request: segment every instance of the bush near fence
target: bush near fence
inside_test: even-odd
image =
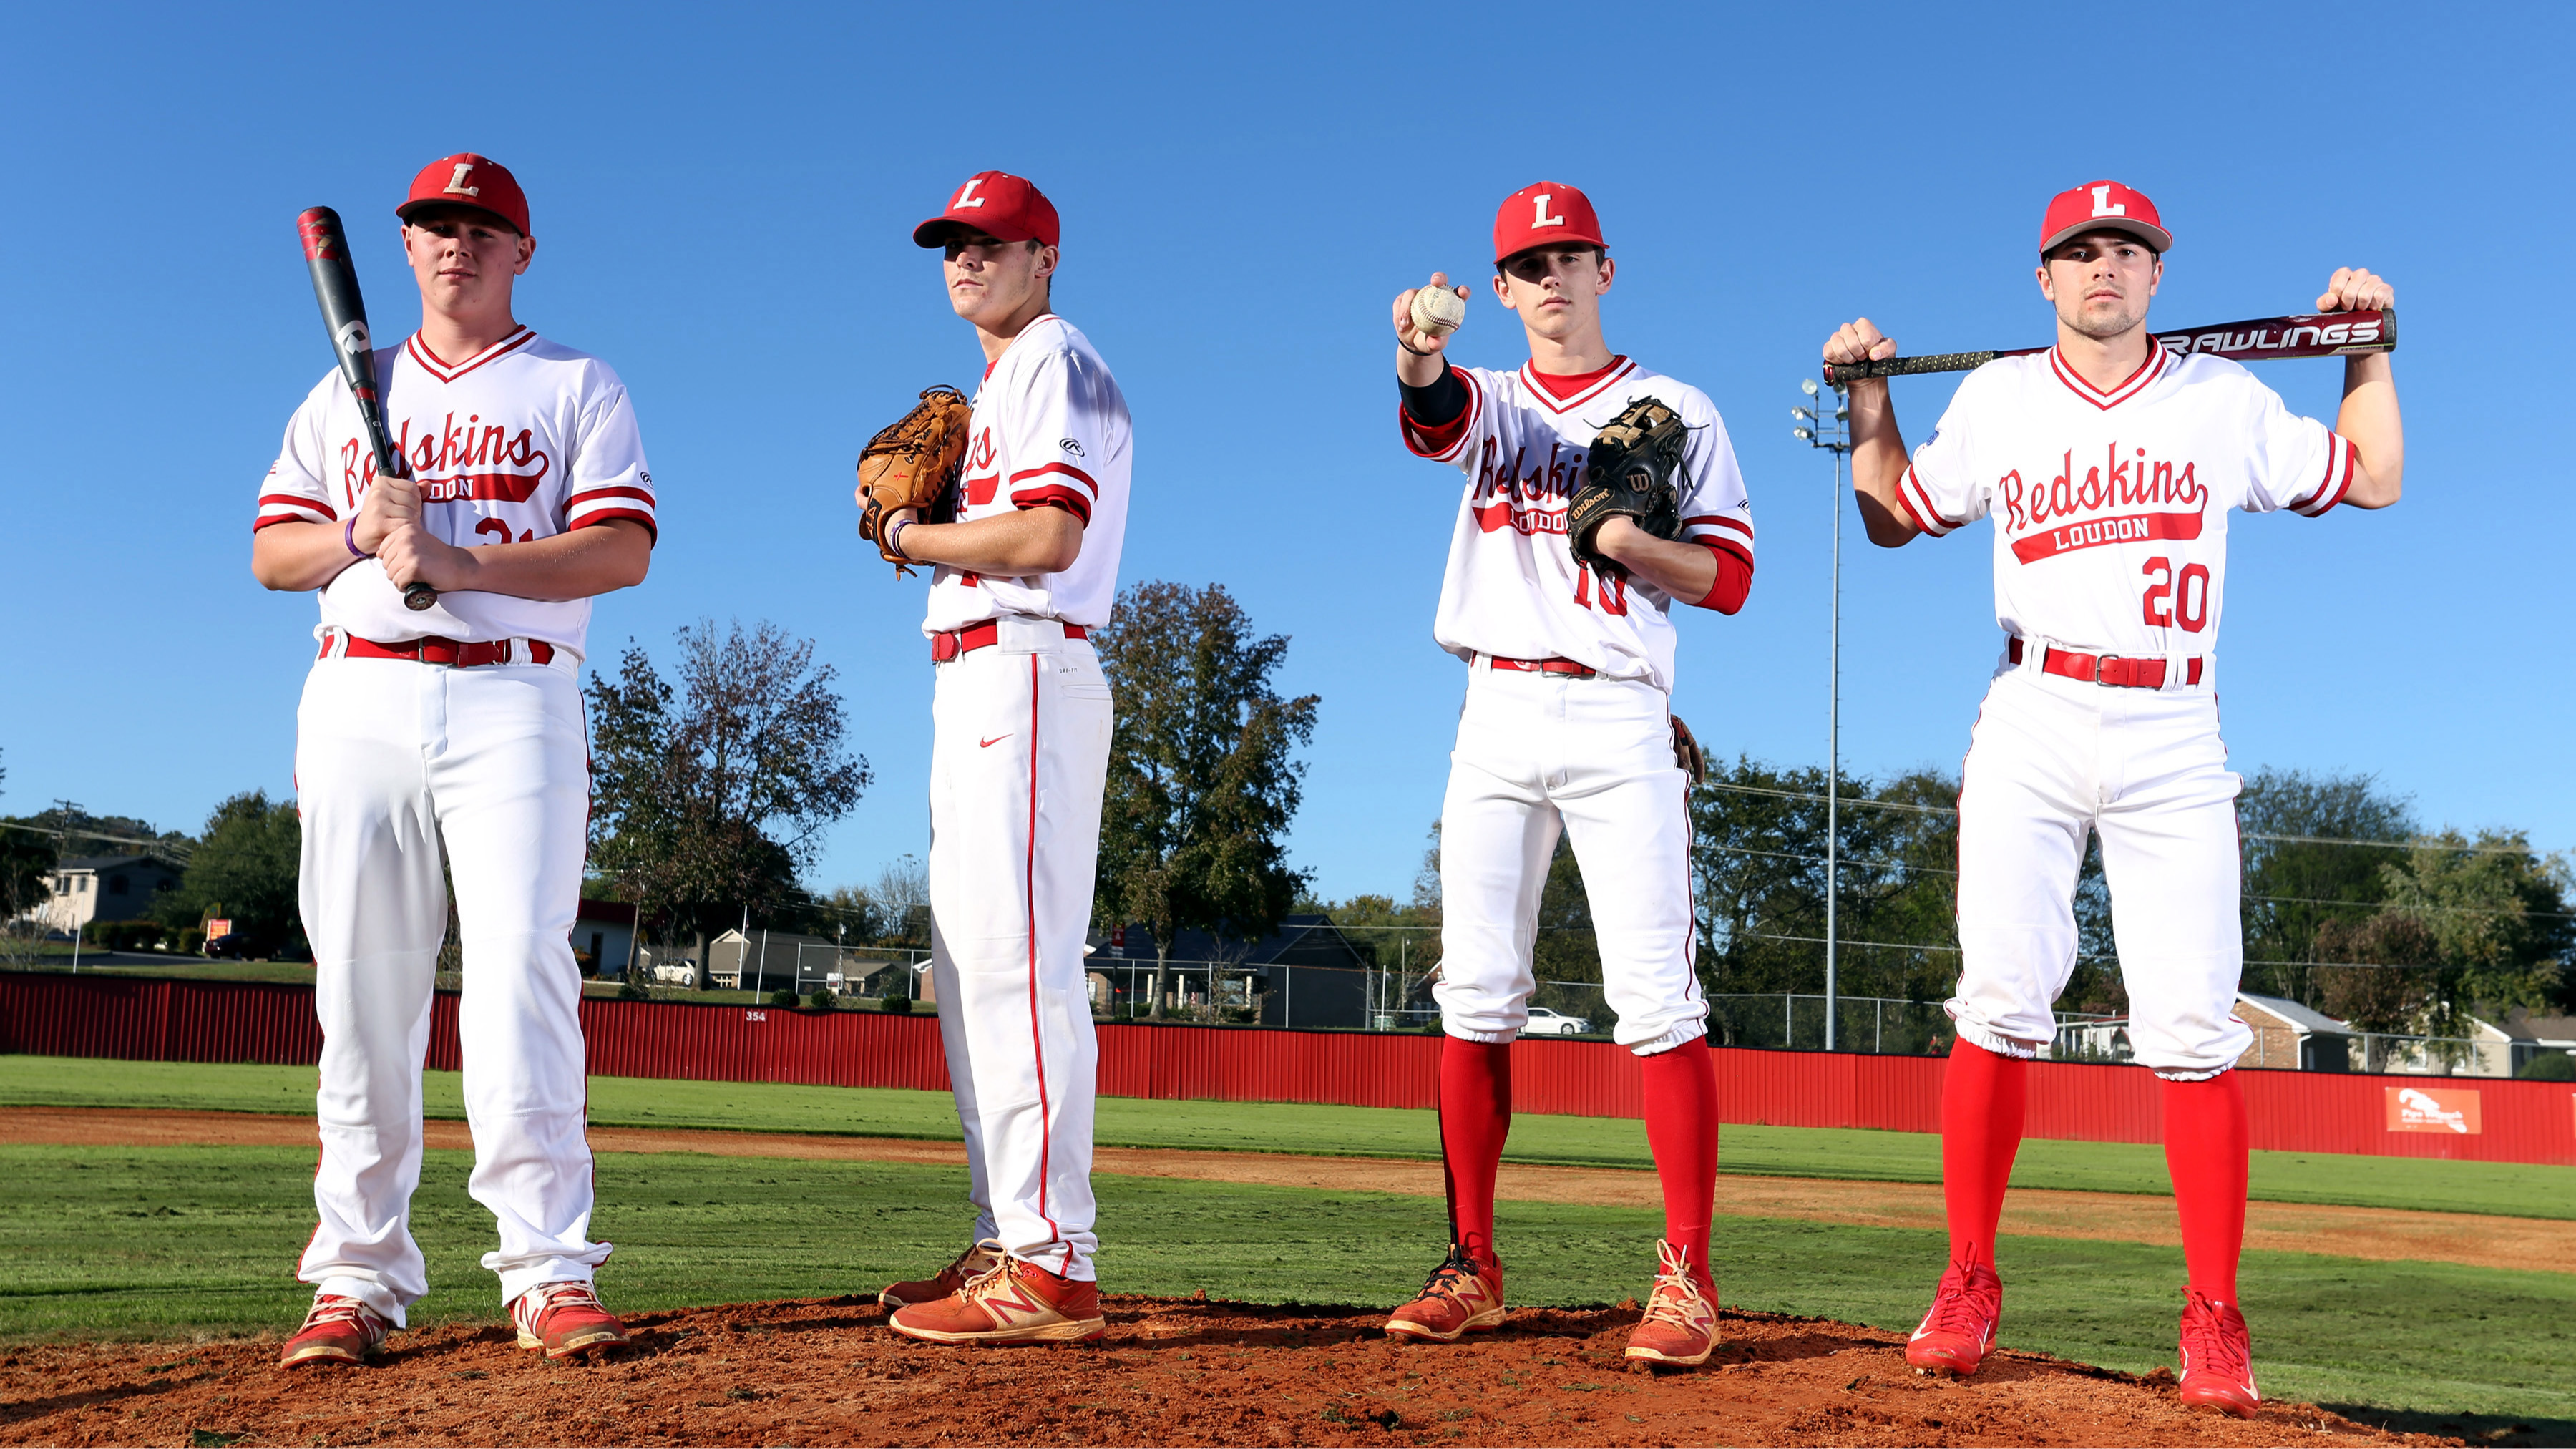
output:
[[[936,1017],[584,998],[580,1008],[593,1075],[947,1090]],[[2487,1079],[2398,1078],[2242,1069],[2257,1149],[2576,1164],[2576,1085]],[[313,1064],[321,1041],[308,985],[0,974],[0,1050],[43,1055],[177,1061]],[[1098,1027],[1101,1094],[1146,1099],[1307,1102],[1406,1108],[1434,1108],[1440,1038],[1430,1035],[1104,1023]],[[1727,1122],[1937,1132],[1944,1058],[1715,1048],[1722,1118]],[[2028,1135],[2043,1139],[2158,1142],[2161,1097],[2153,1074],[2135,1067],[2038,1061],[2030,1069]],[[1639,1071],[1632,1053],[1601,1041],[1526,1039],[1513,1046],[1514,1105],[1521,1112],[1635,1118],[1643,1114]],[[2391,1130],[2400,1093],[2436,1093],[2473,1103],[2477,1129]],[[460,1066],[455,995],[435,996],[426,1065],[450,1071]]]

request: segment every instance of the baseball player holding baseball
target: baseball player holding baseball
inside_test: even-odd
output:
[[[317,1295],[282,1364],[357,1363],[374,1353],[428,1286],[407,1214],[422,1162],[421,1072],[452,873],[465,967],[459,1011],[464,1096],[477,1152],[468,1190],[497,1217],[500,1247],[486,1256],[522,1345],[558,1358],[624,1343],[627,1332],[596,1298],[591,1278],[611,1246],[588,1238],[593,1192],[578,970],[570,946],[586,844],[589,763],[577,674],[593,597],[643,580],[656,536],[655,497],[626,390],[607,363],[543,338],[515,319],[511,293],[535,251],[524,192],[500,164],[466,152],[421,170],[396,213],[423,304],[419,331],[375,356],[387,426],[408,476],[380,476],[355,399],[336,371],[297,408],[259,497],[252,572],[269,589],[319,591],[319,649],[300,702],[295,768],[302,822],[301,914],[314,950],[320,1026],[318,1224],[297,1270]],[[438,589],[436,605],[414,613],[401,596],[415,582]]]
[[[2214,691],[2229,509],[2322,515],[2341,503],[2375,510],[2398,501],[2404,443],[2389,357],[2351,356],[2336,427],[2296,416],[2239,364],[2166,350],[2144,324],[2172,240],[2147,196],[2105,180],[2059,193],[2045,209],[2036,281],[2058,316],[2055,348],[1996,360],[1969,375],[1910,463],[1884,379],[1859,381],[1848,392],[1858,501],[1871,541],[1889,548],[1991,519],[1997,620],[2008,637],[1962,768],[1958,921],[1964,958],[1942,1104],[1950,1263],[1906,1356],[1919,1370],[1971,1374],[1995,1340],[2002,1296],[1993,1254],[2003,1195],[2023,1129],[2026,1065],[2054,1035],[2053,1007],[2078,951],[2072,897],[2089,830],[2101,841],[2137,1060],[2160,1076],[2165,1142],[2190,1277],[2180,1327],[2183,1402],[2249,1418],[2260,1406],[2237,1289],[2248,1171],[2247,1106],[2232,1068],[2251,1041],[2232,1009],[2242,961],[2236,775],[2228,771]],[[2316,304],[2321,311],[2390,307],[2391,287],[2368,271],[2340,269]],[[1840,328],[1822,349],[1829,364],[1894,356],[1895,346],[1864,318]]]
[[[1754,570],[1751,510],[1723,422],[1703,393],[1609,350],[1600,308],[1616,274],[1591,203],[1577,188],[1542,181],[1507,198],[1495,218],[1493,295],[1523,323],[1530,361],[1512,372],[1452,368],[1443,354],[1467,293],[1442,274],[1394,299],[1401,432],[1408,449],[1466,475],[1434,629],[1437,642],[1468,665],[1467,689],[1442,816],[1443,965],[1440,1118],[1451,1222],[1451,1250],[1416,1298],[1393,1313],[1386,1330],[1398,1339],[1446,1343],[1504,1320],[1503,1275],[1493,1235],[1494,1180],[1509,1124],[1511,1044],[1527,1019],[1536,908],[1560,832],[1570,835],[1593,910],[1607,1002],[1617,1014],[1616,1039],[1641,1058],[1648,1132],[1666,1200],[1666,1228],[1647,1309],[1625,1352],[1635,1360],[1678,1365],[1704,1364],[1716,1345],[1716,1301],[1708,1258],[1718,1136],[1715,1083],[1694,959],[1686,789],[1668,704],[1675,663],[1674,601],[1733,613],[1744,603]],[[1586,522],[1587,451],[1648,398],[1677,416],[1676,502],[1661,536],[1627,515]]]
[[[989,170],[966,180],[943,212],[915,228],[915,243],[942,251],[949,303],[974,328],[988,366],[976,392],[952,522],[926,521],[904,508],[883,519],[885,553],[936,565],[925,623],[935,670],[929,886],[933,911],[933,976],[942,1040],[968,1156],[975,1222],[968,1249],[933,1278],[890,1285],[880,1296],[896,1332],[935,1342],[1015,1343],[1099,1339],[1106,1327],[1097,1299],[1091,1166],[1097,1052],[1083,970],[1112,722],[1111,692],[1086,632],[1109,622],[1128,504],[1132,433],[1127,403],[1085,335],[1051,311],[1050,279],[1060,260],[1058,215],[1027,179]]]

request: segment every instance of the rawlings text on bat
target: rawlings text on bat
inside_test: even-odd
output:
[[[2266,318],[2155,334],[2165,347],[2178,354],[2206,353],[2239,362],[2394,351],[2398,332],[2392,308]],[[2045,347],[1894,358],[1850,364],[1826,364],[1825,381],[1838,388],[1868,378],[1971,370],[1997,358],[2038,353]]]

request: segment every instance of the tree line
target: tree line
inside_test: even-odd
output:
[[[692,944],[745,921],[867,944],[928,946],[928,880],[918,857],[904,854],[869,881],[818,893],[805,886],[825,828],[855,808],[874,776],[853,749],[834,670],[777,625],[703,622],[678,631],[668,673],[635,641],[586,684],[594,761],[589,894],[635,903],[648,937]],[[1111,624],[1093,635],[1117,701],[1096,886],[1096,927],[1145,926],[1159,957],[1149,1011],[1161,1012],[1172,939],[1190,929],[1245,943],[1270,933],[1291,911],[1325,912],[1364,953],[1420,982],[1439,965],[1438,827],[1410,892],[1321,900],[1287,851],[1321,699],[1277,690],[1290,640],[1260,633],[1228,590],[1149,580],[1123,591]],[[2430,830],[2372,776],[2259,770],[2240,797],[2246,989],[2297,1001],[2373,1032],[2459,1035],[2473,1015],[2576,1007],[2564,964],[2576,941],[2569,861],[2537,852],[2519,830]],[[1937,1004],[1956,984],[1957,778],[1937,769],[1841,778],[1829,827],[1824,771],[1745,759],[1714,770],[1690,800],[1699,975],[1711,996],[1823,992],[1827,837],[1834,841],[1837,986],[1842,995]],[[180,888],[153,901],[152,918],[179,927],[222,912],[259,955],[300,948],[294,882],[301,833],[293,804],[251,790],[222,801],[194,838],[129,819],[38,812],[0,828],[0,888],[11,916],[36,903],[60,855],[154,853],[185,864]],[[2081,1013],[2125,1014],[2112,904],[2097,843],[2089,840],[2075,892],[2080,953],[2060,1007]],[[1535,974],[1545,981],[1599,982],[1589,906],[1572,852],[1560,843],[1538,906]]]
[[[2288,998],[2372,1032],[2460,1036],[2474,1013],[2493,1021],[2517,1006],[2539,1012],[2576,1008],[2576,984],[2563,969],[2576,937],[2568,859],[2535,851],[2520,830],[2424,830],[2408,801],[2369,777],[2264,769],[2249,777],[2240,801],[2246,991]],[[1693,880],[1702,984],[1711,995],[1823,993],[1829,836],[1833,842],[1837,991],[1932,1006],[1949,996],[1958,977],[1956,777],[1934,769],[1841,778],[1829,829],[1825,771],[1740,759],[1713,772],[1691,797]],[[1438,964],[1437,830],[1408,902],[1377,894],[1302,906],[1327,911],[1354,941],[1390,967],[1401,958],[1418,975]],[[2074,893],[2079,955],[2060,1008],[2109,1016],[2126,1014],[2112,902],[2097,840],[2089,839]],[[1599,982],[1589,911],[1571,853],[1561,842],[1539,905],[1536,974],[1544,980]]]

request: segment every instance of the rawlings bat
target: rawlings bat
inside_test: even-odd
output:
[[[383,418],[364,304],[340,217],[330,207],[312,207],[298,214],[297,224],[317,300],[340,372],[350,389],[374,450],[378,476],[404,476],[408,470],[401,455],[393,448]],[[405,588],[402,599],[409,610],[426,610],[435,604],[438,596],[433,586],[416,581]]]
[[[2398,338],[2394,308],[2265,318],[2155,334],[2164,347],[2178,354],[2202,353],[2240,362],[2288,358],[2303,358],[2393,351]],[[2043,352],[2045,347],[1896,358],[1825,366],[1825,381],[1838,388],[1869,378],[1971,370],[1995,359]]]

